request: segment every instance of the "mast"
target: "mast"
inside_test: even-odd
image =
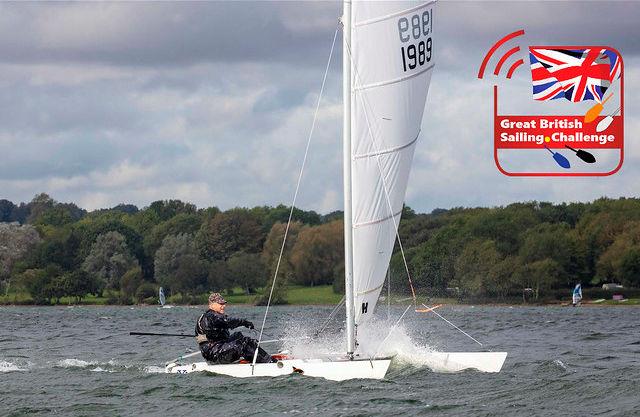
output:
[[[344,108],[343,125],[343,158],[344,206],[344,232],[345,254],[345,289],[347,344],[347,355],[352,359],[356,346],[355,333],[354,293],[353,280],[353,239],[352,216],[352,191],[351,166],[351,60],[348,45],[351,45],[351,0],[344,0],[342,21],[343,25],[343,104]]]

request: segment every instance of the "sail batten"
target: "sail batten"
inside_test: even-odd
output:
[[[369,222],[364,222],[353,224],[353,228],[356,228],[370,226],[379,223],[392,220],[392,218],[400,216],[402,214],[402,210],[400,210],[395,213],[386,217],[380,219],[368,221]]]
[[[365,90],[384,86],[393,84],[407,80],[421,75],[431,70],[435,67],[435,63],[429,66],[416,73],[402,77],[394,79],[387,80],[365,85],[359,85],[353,89],[357,91],[361,90]]]
[[[347,46],[351,65],[351,95],[350,106],[351,156],[350,165],[352,194],[351,233],[353,241],[353,283],[355,319],[356,324],[363,322],[372,315],[385,280],[402,212],[408,180],[416,143],[420,136],[423,113],[435,58],[433,43],[433,1],[395,1],[391,2],[353,1],[351,8],[350,42]]]
[[[354,155],[353,159],[358,159],[374,157],[381,155],[387,154],[401,150],[412,145],[417,141],[419,137],[419,132],[414,139],[404,145],[400,145],[396,147],[388,149],[380,150],[376,152],[371,152],[366,154]]]

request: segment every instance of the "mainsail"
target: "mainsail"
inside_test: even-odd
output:
[[[346,46],[351,60],[351,147],[353,274],[355,323],[361,323],[371,316],[382,288],[392,252],[402,211],[409,174],[416,143],[420,134],[423,114],[435,58],[433,24],[435,2],[410,1],[377,2],[371,1],[353,1],[351,17],[351,44]]]

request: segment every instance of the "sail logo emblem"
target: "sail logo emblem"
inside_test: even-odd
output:
[[[494,160],[499,172],[509,176],[605,176],[614,174],[621,168],[624,157],[624,70],[622,55],[614,47],[599,45],[542,45],[530,46],[516,45],[525,35],[524,30],[518,30],[504,37],[495,43],[486,54],[479,69],[478,79],[488,80],[486,72],[490,62],[495,62],[493,78],[501,81],[493,84],[493,140]],[[517,71],[526,68],[527,63],[530,71]]]

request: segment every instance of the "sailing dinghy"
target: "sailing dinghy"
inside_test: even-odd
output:
[[[273,376],[295,373],[334,380],[360,378],[383,379],[391,362],[390,357],[365,356],[358,352],[356,328],[372,316],[386,277],[402,211],[407,183],[416,143],[419,137],[428,90],[435,61],[434,32],[434,1],[400,1],[386,2],[345,0],[343,6],[343,92],[344,110],[343,133],[346,347],[344,354],[319,358],[282,358],[276,363],[242,363],[221,365],[204,362],[185,364],[181,358],[168,364],[165,372],[182,374],[204,371],[236,377]],[[489,372],[499,372],[507,353],[457,353],[435,352],[433,358],[439,370],[450,371],[473,368]]]

